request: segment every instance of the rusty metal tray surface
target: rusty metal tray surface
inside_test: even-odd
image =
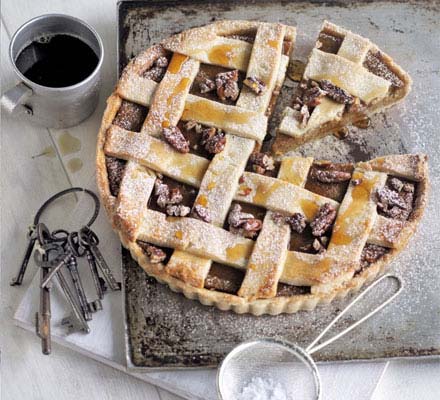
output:
[[[432,189],[429,204],[419,229],[406,250],[390,265],[390,270],[401,276],[406,284],[403,294],[380,314],[347,336],[322,350],[315,357],[320,361],[353,360],[368,360],[382,358],[440,356],[440,194],[440,118],[439,114],[440,92],[440,4],[436,2],[362,2],[346,4],[342,2],[234,1],[186,1],[122,2],[118,3],[119,19],[119,67],[121,71],[128,61],[143,49],[176,32],[218,19],[254,19],[281,22],[297,26],[298,36],[293,58],[305,60],[324,18],[368,37],[388,53],[411,74],[414,81],[413,90],[404,103],[372,118],[372,125],[366,130],[351,128],[349,136],[343,140],[331,137],[300,147],[298,154],[339,161],[358,161],[392,153],[423,152],[429,154]],[[170,290],[147,276],[130,257],[127,252],[123,250],[123,271],[125,279],[125,324],[128,368],[139,371],[143,369],[215,366],[233,346],[242,341],[261,336],[278,336],[303,345],[310,342],[348,301],[340,301],[313,311],[287,315],[255,317],[250,315],[238,315],[202,305]],[[287,80],[277,105],[278,112],[289,100],[290,86]],[[343,324],[358,317],[354,313]]]

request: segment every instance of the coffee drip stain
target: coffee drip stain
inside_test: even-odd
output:
[[[49,158],[53,158],[57,155],[53,146],[48,146],[42,150],[42,152],[36,155],[32,156],[32,159],[34,159],[38,158],[42,156],[45,156]]]
[[[67,162],[67,167],[70,172],[73,173],[77,172],[82,168],[83,164],[82,160],[78,158],[73,158]]]
[[[73,136],[67,131],[63,132],[58,139],[58,143],[60,152],[62,156],[78,152],[81,148],[81,141],[77,138]]]

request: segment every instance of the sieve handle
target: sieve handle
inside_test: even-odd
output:
[[[403,288],[402,280],[398,277],[390,274],[386,274],[377,280],[369,286],[351,302],[346,307],[342,312],[338,314],[318,336],[306,349],[307,354],[312,354],[338,339],[358,326],[382,309],[391,302],[399,295]],[[371,290],[384,280],[389,278],[394,279],[398,284],[397,291],[381,304],[363,317],[339,333],[320,344],[317,344],[321,339],[337,321],[341,319],[351,308],[354,305],[358,302]]]

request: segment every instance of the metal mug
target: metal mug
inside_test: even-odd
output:
[[[14,87],[5,92],[1,99],[2,106],[7,113],[22,117],[24,114],[29,121],[38,125],[50,128],[64,128],[76,125],[91,115],[95,109],[99,98],[100,80],[100,73],[104,56],[104,50],[101,38],[93,28],[78,18],[62,14],[45,14],[32,19],[21,26],[14,35],[9,46],[9,56],[15,73],[21,81]],[[33,41],[43,36],[51,36],[56,34],[67,34],[79,38],[89,46],[94,51],[98,58],[98,63],[95,69],[86,79],[73,85],[65,87],[48,87],[37,84],[25,77],[15,64],[20,53]]]

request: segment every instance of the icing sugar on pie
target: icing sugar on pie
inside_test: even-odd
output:
[[[282,87],[295,40],[296,28],[280,24],[249,21],[221,21],[175,35],[141,53],[129,63],[108,103],[99,134],[97,152],[97,174],[100,193],[111,221],[123,244],[147,273],[188,297],[219,308],[256,314],[290,312],[314,307],[358,289],[367,281],[373,279],[406,244],[422,215],[426,200],[428,182],[426,157],[422,155],[392,155],[354,164],[338,164],[306,157],[284,155],[277,158],[261,151],[276,98]],[[367,40],[326,22],[305,71],[298,100],[285,114],[274,143],[277,153],[284,153],[294,145],[323,135],[317,130],[330,128],[329,123],[348,124],[357,115],[374,112],[399,100],[409,89],[410,78],[386,56]]]

